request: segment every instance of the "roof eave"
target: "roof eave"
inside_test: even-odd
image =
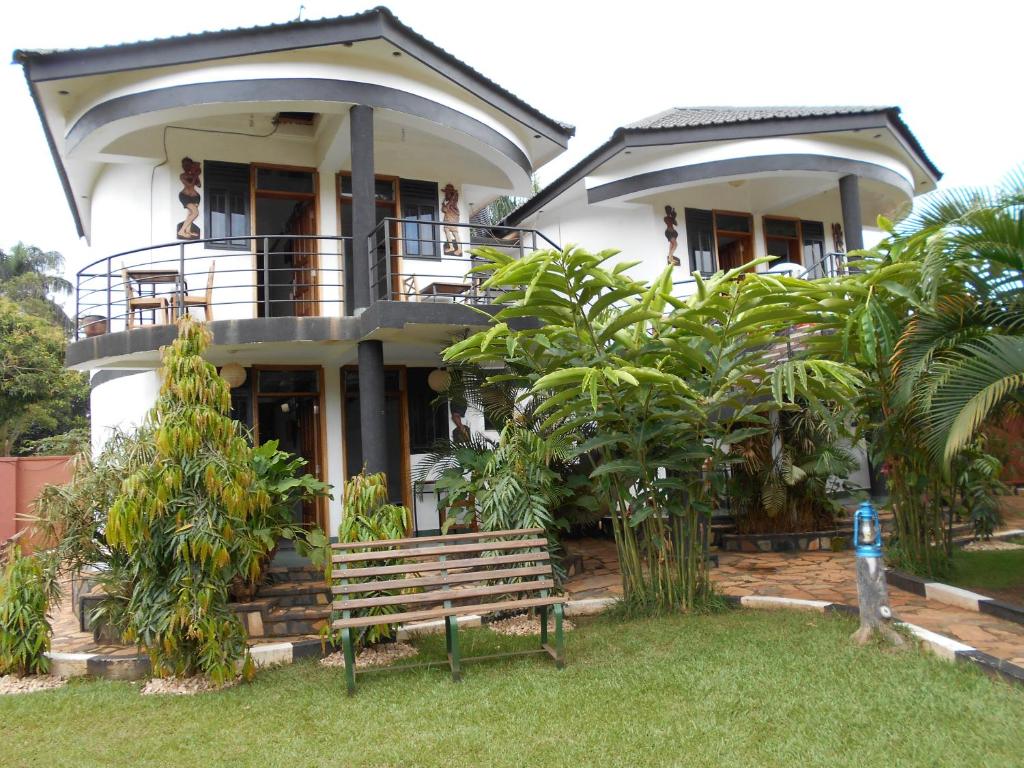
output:
[[[15,62],[21,63],[28,88],[42,126],[47,144],[57,171],[59,179],[72,215],[78,236],[85,237],[85,232],[81,215],[63,159],[57,147],[56,141],[45,115],[45,110],[40,98],[37,87],[31,76],[31,62],[27,59],[19,59],[16,52]]]

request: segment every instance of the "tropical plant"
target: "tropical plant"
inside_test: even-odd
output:
[[[61,306],[54,300],[53,296],[68,296],[74,287],[60,275],[64,266],[63,256],[55,251],[46,252],[35,246],[29,246],[20,242],[7,251],[0,250],[0,295],[7,297],[28,313],[57,323],[67,333],[73,325]]]
[[[209,331],[186,315],[178,321],[178,337],[163,355],[163,381],[160,394],[145,423],[153,436],[153,461],[126,476],[105,524],[108,544],[126,551],[133,586],[126,610],[126,636],[148,651],[154,673],[182,676],[202,674],[220,683],[234,676],[239,661],[246,677],[254,673],[242,624],[228,606],[230,584],[244,569],[253,578],[269,546],[263,538],[240,535],[253,516],[266,516],[272,500],[253,470],[252,448],[230,415],[230,387],[202,357],[210,341]]]
[[[991,471],[987,462],[957,461],[958,453],[969,452],[980,425],[1000,407],[1020,402],[1024,343],[1022,211],[1024,176],[1018,172],[995,194],[978,190],[937,192],[922,198],[914,212],[897,225],[882,218],[878,223],[889,234],[874,250],[853,254],[861,259],[849,276],[839,280],[844,296],[851,301],[837,336],[842,338],[846,357],[869,375],[859,406],[863,417],[861,427],[888,482],[896,524],[891,555],[901,565],[924,575],[939,576],[948,568],[952,549],[951,522],[957,511],[950,506],[965,502],[961,489],[970,487],[973,509],[991,508],[997,486],[987,481]],[[975,495],[987,487],[988,501]]]
[[[446,349],[445,361],[510,368],[491,380],[512,380],[527,396],[542,399],[535,412],[556,437],[585,429],[594,436],[575,445],[576,453],[593,461],[592,478],[599,481],[609,504],[627,603],[659,609],[696,609],[709,597],[703,541],[723,466],[729,459],[728,446],[768,431],[770,412],[796,408],[797,397],[824,418],[831,418],[831,404],[852,397],[861,379],[856,370],[842,362],[804,358],[776,361],[768,352],[785,342],[779,337],[795,324],[813,325],[821,316],[834,320],[829,288],[789,278],[750,274],[747,267],[704,279],[696,275],[696,292],[686,300],[673,296],[670,268],[650,285],[626,277],[630,262],[605,269],[615,250],[594,254],[572,246],[562,251],[539,251],[517,259],[490,248],[475,250],[487,288],[501,291],[502,307],[490,327]],[[525,328],[514,321],[525,316],[536,320]]]
[[[890,248],[901,248],[921,259],[923,300],[904,331],[894,361],[899,382],[899,396],[921,421],[929,454],[947,470],[955,456],[971,442],[984,422],[1008,401],[1020,402],[1024,389],[1024,167],[995,190],[954,190],[937,192],[925,197],[911,216],[892,230]]]
[[[322,497],[330,497],[330,485],[309,474],[301,472],[308,462],[303,458],[279,449],[279,441],[272,440],[252,449],[251,464],[257,484],[266,492],[269,502],[265,509],[253,509],[238,535],[249,539],[249,543],[239,549],[243,555],[236,565],[239,574],[234,579],[233,594],[236,598],[251,600],[262,581],[282,539],[295,542],[297,549],[308,554],[321,552],[328,542],[325,534],[318,528],[307,528],[296,520],[296,507]]]
[[[368,542],[406,537],[412,523],[409,511],[405,507],[389,503],[386,477],[385,473],[369,474],[363,472],[350,478],[344,487],[342,518],[338,533],[338,542]],[[372,644],[394,637],[395,626],[384,623],[364,628],[357,639],[359,644]],[[382,605],[365,609],[366,615],[383,617],[397,611],[397,606]],[[397,594],[392,590],[382,590],[362,593],[361,597],[377,597]],[[403,563],[401,558],[373,561],[373,566],[396,565]],[[349,567],[358,568],[370,563],[354,562]],[[348,552],[355,554],[365,550],[353,549]],[[330,567],[328,563],[328,583],[330,583]],[[359,583],[361,579],[353,578],[352,583]]]
[[[741,460],[730,466],[730,501],[740,533],[769,533],[814,531],[833,527],[841,507],[829,496],[846,488],[845,479],[857,464],[852,454],[842,443],[843,434],[835,426],[841,423],[838,417],[830,422],[805,409],[778,414],[770,432],[749,438],[729,452]]]
[[[83,374],[64,368],[65,336],[52,321],[26,313],[11,301],[0,296],[0,455],[10,455],[24,452],[26,442],[87,425],[86,416],[89,393],[88,381]]]
[[[46,674],[49,670],[49,659],[45,654],[50,650],[52,629],[47,616],[51,597],[55,590],[55,579],[42,554],[22,555],[15,546],[0,577],[0,675],[13,674],[21,676],[31,674]]]

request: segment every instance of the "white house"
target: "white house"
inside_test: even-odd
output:
[[[234,409],[261,441],[273,438],[308,458],[312,470],[337,487],[362,467],[388,473],[391,497],[413,509],[417,532],[437,530],[440,521],[431,489],[412,485],[412,469],[437,438],[450,434],[464,415],[432,407],[442,348],[487,321],[472,305],[487,307],[490,299],[467,274],[472,246],[487,242],[517,252],[572,243],[621,248],[640,278],[661,272],[674,239],[681,291],[693,269],[709,272],[771,253],[795,272],[823,273],[842,264],[829,254],[860,246],[863,228],[934,187],[939,175],[894,108],[676,108],[625,127],[496,227],[469,223],[496,196],[529,194],[531,174],[564,151],[575,129],[548,117],[378,8],[362,14],[80,50],[15,52],[35,101],[72,214],[95,259],[77,275],[80,336],[68,348],[67,365],[91,373],[93,434],[97,449],[113,427],[139,423],[158,390],[159,348],[174,338],[173,315],[184,310],[207,320],[214,339],[208,358],[234,377]],[[303,513],[307,521],[335,530],[340,518],[340,499]],[[474,432],[486,429],[481,413],[465,415]]]

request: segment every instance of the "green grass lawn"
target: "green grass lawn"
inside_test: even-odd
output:
[[[567,634],[569,665],[561,672],[541,656],[465,665],[463,683],[453,684],[443,668],[364,675],[355,698],[345,697],[342,671],[309,662],[262,672],[253,684],[197,697],[140,697],[137,683],[79,682],[53,692],[0,698],[0,765],[8,766],[288,766],[601,766],[1005,766],[1021,766],[1024,692],[974,670],[939,660],[918,649],[901,652],[851,646],[852,619],[804,613],[741,610],[705,617],[681,617],[625,622],[600,617]],[[531,640],[501,638],[483,629],[460,633],[467,655],[527,647]],[[423,656],[443,658],[443,638],[422,641]]]
[[[1020,605],[1024,605],[1024,550],[1002,550],[966,552],[958,549],[954,554],[952,584],[984,594],[991,597],[1001,598]]]

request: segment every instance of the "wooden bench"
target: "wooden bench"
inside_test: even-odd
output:
[[[332,591],[334,595],[332,628],[341,633],[348,693],[355,692],[355,662],[353,630],[379,625],[444,620],[447,654],[453,680],[460,680],[462,660],[458,640],[458,616],[532,608],[539,608],[541,624],[540,649],[499,656],[547,652],[561,669],[564,663],[563,614],[565,598],[552,594],[555,585],[550,557],[542,529],[521,529],[375,541],[332,544]],[[385,606],[396,612],[383,615],[361,615],[360,610]],[[548,607],[554,612],[554,646],[548,644]]]

